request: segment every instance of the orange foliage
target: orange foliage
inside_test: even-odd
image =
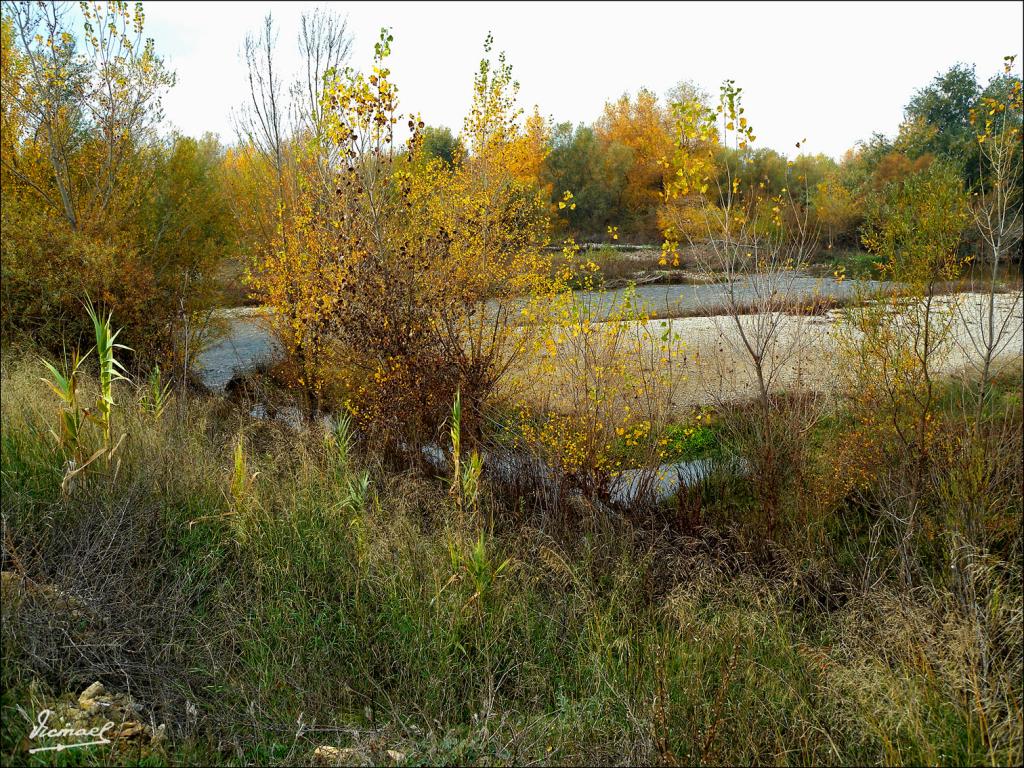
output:
[[[891,182],[899,182],[928,168],[934,159],[932,155],[926,154],[914,160],[899,152],[891,152],[882,157],[872,177],[872,183],[875,189],[881,189]]]
[[[629,216],[642,220],[650,230],[654,225],[654,212],[661,199],[664,179],[664,162],[674,148],[666,114],[658,103],[657,96],[649,90],[641,89],[633,100],[626,93],[616,101],[606,103],[601,117],[595,125],[595,133],[606,150],[616,145],[628,150],[630,159],[622,203]]]

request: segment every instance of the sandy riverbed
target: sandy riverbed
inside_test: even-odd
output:
[[[667,330],[685,346],[690,385],[683,389],[689,402],[702,402],[724,395],[727,400],[756,394],[758,383],[736,321],[728,315],[648,321],[642,331],[652,342],[662,338]],[[847,309],[836,309],[819,316],[799,316],[774,314],[769,317],[743,316],[739,318],[748,339],[756,339],[759,329],[764,330],[768,323],[777,323],[777,340],[769,354],[768,369],[774,372],[773,389],[788,387],[798,382],[815,389],[827,391],[834,387],[841,372],[840,340],[859,336],[847,320]],[[952,373],[979,365],[982,357],[976,343],[981,341],[987,323],[988,297],[983,294],[962,294],[937,297],[935,308],[940,323],[949,323],[949,335],[935,356],[937,372]],[[1024,346],[1024,311],[1021,294],[998,294],[994,297],[993,314],[996,329],[1003,328],[996,354],[996,367],[1019,366]]]
[[[648,364],[659,359],[664,336],[675,340],[680,382],[674,401],[679,407],[723,399],[744,398],[755,394],[758,386],[735,321],[727,316],[710,316],[623,323],[630,341],[624,346]],[[820,316],[807,317],[779,314],[740,317],[745,330],[753,336],[759,324],[778,322],[777,342],[770,367],[775,373],[772,384],[775,389],[799,382],[823,391],[833,388],[839,373],[838,339],[842,333],[850,333],[845,310],[837,309]],[[280,353],[263,320],[265,309],[253,308],[225,312],[230,331],[199,358],[204,380],[211,389],[222,389],[234,374],[245,372]],[[949,372],[968,368],[980,359],[972,342],[979,337],[986,314],[986,297],[981,294],[958,294],[938,297],[938,310],[949,318],[951,325],[950,342],[940,357],[939,370]],[[1018,365],[1024,343],[1021,293],[996,295],[993,307],[997,326],[1006,326],[997,361],[998,365]],[[560,348],[558,356],[564,358],[570,351]],[[551,382],[539,381],[542,386]]]
[[[632,381],[609,389],[625,404],[638,399],[637,408],[646,411],[656,402],[658,412],[687,410],[693,406],[754,397],[759,390],[755,370],[736,321],[730,315],[626,322],[620,324],[621,334],[614,347],[619,366]],[[843,371],[842,340],[856,341],[857,333],[848,320],[847,309],[836,309],[819,316],[797,316],[779,313],[740,316],[739,323],[751,343],[770,326],[774,342],[765,355],[769,389],[777,391],[798,386],[822,392],[836,391]],[[594,378],[579,364],[584,354],[579,341],[567,328],[548,365],[524,365],[515,386],[524,388],[526,399],[556,410],[576,410],[584,401]],[[936,298],[934,315],[949,326],[946,342],[934,355],[935,373],[954,373],[979,364],[982,358],[974,345],[981,337],[988,304],[984,294],[955,294]],[[1024,341],[1021,293],[995,295],[993,317],[997,328],[1003,327],[993,373],[1012,365],[1019,369]],[[590,365],[611,365],[606,349],[612,345],[602,339],[585,351],[593,359]]]

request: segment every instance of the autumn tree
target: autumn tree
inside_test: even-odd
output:
[[[666,105],[689,103],[696,103],[710,109],[714,107],[712,96],[708,91],[694,81],[682,78],[665,93],[665,101]]]
[[[165,372],[181,372],[187,376],[194,357],[213,336],[217,328],[211,320],[212,310],[223,302],[223,266],[237,256],[238,242],[235,220],[230,211],[224,168],[225,151],[215,135],[207,134],[197,139],[174,132],[148,150],[152,179],[137,219],[140,235],[148,245],[147,257],[157,294],[167,301],[176,301],[166,317],[167,329],[175,341],[162,354]]]
[[[247,34],[244,41],[243,51],[247,69],[249,100],[241,114],[239,121],[239,132],[256,151],[268,161],[276,182],[278,202],[282,198],[286,160],[285,147],[288,137],[287,114],[284,75],[279,69],[277,58],[277,32],[274,25],[272,14],[266,14],[259,35]]]
[[[212,254],[231,237],[225,221],[216,218],[220,203],[216,184],[217,149],[196,156],[183,138],[164,140],[156,133],[162,117],[161,96],[175,81],[145,35],[142,6],[123,3],[85,3],[77,13],[63,3],[4,3],[2,74],[3,131],[0,165],[4,187],[2,324],[5,336],[27,330],[40,344],[58,346],[65,335],[72,339],[86,332],[80,302],[88,295],[114,311],[139,364],[157,357],[182,362],[185,348],[178,321],[182,313],[207,307],[214,300]],[[198,211],[202,223],[190,218]]]
[[[272,14],[266,15],[258,32],[245,35],[242,52],[246,67],[246,100],[233,116],[239,140],[228,161],[233,209],[249,253],[269,249],[297,203],[300,185],[309,193],[315,189],[324,200],[333,193],[334,176],[343,163],[336,145],[326,137],[324,102],[326,83],[343,67],[351,53],[351,36],[345,19],[330,11],[318,9],[302,13],[296,44],[301,63],[299,72],[291,73],[282,69],[279,34]]]
[[[330,80],[324,95],[326,133],[346,162],[335,180],[335,195],[323,206],[303,188],[294,223],[276,240],[273,254],[258,261],[253,284],[274,307],[277,327],[294,364],[296,382],[310,394],[314,412],[325,389],[341,381],[348,405],[365,429],[393,449],[404,450],[427,438],[444,418],[456,390],[462,393],[464,431],[470,439],[479,434],[482,408],[525,345],[523,335],[509,332],[524,296],[530,296],[533,280],[544,273],[541,250],[546,241],[546,203],[533,175],[538,163],[524,164],[530,149],[545,146],[544,138],[532,135],[515,104],[516,86],[502,55],[495,66],[485,57],[474,81],[474,100],[460,142],[466,150],[455,165],[423,155],[419,117],[399,115],[398,93],[386,64],[393,38],[385,31],[375,48],[374,63],[369,75],[347,69]],[[408,129],[409,138],[402,142],[396,131]],[[399,424],[393,418],[396,410],[406,416]]]
[[[521,129],[516,136],[509,140],[507,169],[518,182],[525,185],[543,186],[542,177],[542,170],[550,151],[550,138],[551,128],[550,121],[540,116],[539,109],[535,106],[533,111],[524,121]],[[549,197],[552,193],[552,187],[544,190]]]
[[[421,223],[438,252],[437,271],[431,276],[442,289],[434,300],[438,344],[446,365],[450,365],[462,395],[464,428],[470,436],[480,437],[484,411],[489,401],[528,347],[529,328],[516,328],[524,302],[543,291],[549,263],[542,250],[548,241],[548,202],[551,192],[542,186],[540,175],[548,145],[548,124],[535,110],[526,120],[516,102],[519,87],[503,52],[491,60],[493,39],[489,34],[484,44],[484,57],[474,78],[472,107],[464,122],[460,143],[467,149],[462,161],[455,167],[435,167],[413,181],[413,210],[425,213]]]
[[[888,184],[883,194],[870,201],[863,240],[867,249],[883,258],[883,274],[900,285],[887,302],[861,307],[851,315],[863,338],[859,349],[865,366],[863,381],[885,399],[885,409],[874,413],[872,419],[884,413],[903,447],[914,455],[915,476],[920,481],[930,451],[930,425],[935,409],[935,377],[943,355],[948,353],[951,313],[941,311],[937,297],[938,284],[957,275],[963,263],[957,251],[968,215],[962,187],[953,168],[939,164],[904,181]]]
[[[1001,318],[996,310],[997,294],[1012,257],[1019,259],[1024,219],[1022,210],[1022,173],[1024,169],[1021,142],[1024,115],[1021,78],[1012,76],[1015,57],[1010,56],[1005,59],[1003,78],[993,82],[1005,84],[1004,88],[989,88],[977,106],[971,110],[970,119],[978,149],[978,180],[972,197],[971,214],[981,245],[972,279],[982,297],[973,308],[960,305],[969,338],[968,358],[977,369],[976,427],[980,422],[990,395],[990,385],[997,356],[1003,351],[1010,337],[1014,320],[1010,314]],[[1021,294],[1019,287],[1015,294],[1019,302]]]
[[[626,182],[617,204],[625,220],[623,224],[645,238],[656,235],[656,210],[660,201],[664,174],[664,160],[670,152],[672,144],[665,113],[653,92],[642,88],[633,99],[627,93],[615,101],[606,103],[603,113],[595,125],[595,133],[606,153],[624,154],[627,159]]]
[[[846,187],[837,173],[833,173],[815,186],[811,201],[815,218],[820,228],[826,235],[828,248],[831,249],[836,242],[851,242],[856,240],[856,228],[862,218],[861,206],[854,192]]]
[[[22,137],[30,141],[42,163],[29,163],[29,157],[8,156],[8,172],[33,193],[41,204],[61,213],[72,230],[90,232],[111,224],[120,211],[118,193],[131,188],[126,177],[161,116],[160,96],[175,81],[156,54],[153,41],[143,37],[144,16],[140,4],[131,10],[126,2],[83,4],[81,38],[74,33],[70,8],[60,3],[4,3],[13,38],[4,97],[21,116]]]
[[[869,199],[863,239],[866,248],[880,257],[883,277],[894,281],[894,288],[884,296],[849,309],[847,330],[840,336],[850,412],[858,424],[849,441],[852,485],[868,493],[867,505],[880,510],[899,533],[902,575],[909,583],[912,578],[912,543],[927,523],[929,476],[939,449],[939,374],[950,353],[957,313],[939,293],[941,283],[958,275],[964,263],[958,249],[969,212],[958,169],[940,162],[922,172],[886,186],[882,194]]]
[[[405,307],[410,303],[400,290],[407,281],[390,283],[400,245],[396,240],[396,211],[393,171],[396,155],[397,92],[383,63],[390,51],[391,36],[383,33],[376,46],[372,73],[368,76],[348,68],[330,72],[322,96],[322,131],[342,163],[332,180],[336,193],[325,200],[311,171],[317,160],[309,155],[295,157],[307,166],[294,176],[297,188],[287,215],[279,210],[277,227],[267,249],[256,252],[250,280],[255,291],[274,309],[273,323],[292,364],[292,382],[306,392],[310,414],[315,414],[332,372],[337,337],[358,349],[366,341],[357,363],[372,349],[386,355],[396,339],[407,340],[409,332],[386,315],[389,306]],[[397,302],[391,306],[387,294],[389,283]]]
[[[816,247],[817,233],[806,204],[806,181],[789,176],[785,185],[774,191],[744,181],[729,163],[717,164],[723,146],[742,157],[750,157],[756,137],[742,102],[742,89],[727,79],[722,85],[718,104],[713,110],[695,100],[673,105],[675,148],[668,165],[664,194],[668,220],[663,247],[663,264],[679,264],[679,243],[686,243],[695,255],[699,271],[725,277],[719,326],[723,339],[740,364],[731,377],[752,385],[755,406],[749,420],[736,422],[735,439],[746,441],[755,489],[763,516],[763,532],[771,538],[785,502],[783,491],[793,479],[783,468],[795,460],[802,444],[799,438],[813,426],[818,412],[815,406],[796,411],[777,392],[785,382],[786,368],[799,360],[807,341],[798,317],[793,328],[781,310],[794,293],[794,281]],[[814,405],[814,397],[804,397],[802,403]],[[726,395],[722,392],[712,393],[718,399]]]
[[[310,12],[301,13],[298,40],[298,51],[305,71],[296,77],[291,86],[291,109],[295,132],[302,133],[318,138],[323,138],[324,94],[332,72],[340,71],[351,56],[352,38],[346,19],[328,10],[317,8]]]

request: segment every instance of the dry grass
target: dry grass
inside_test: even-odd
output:
[[[4,363],[2,395],[3,568],[36,585],[27,598],[12,602],[11,579],[4,582],[2,748],[5,764],[25,760],[15,705],[36,706],[51,692],[79,690],[94,679],[132,695],[171,735],[155,762],[305,764],[316,745],[400,751],[408,762],[587,764],[619,762],[880,764],[885,763],[1016,763],[1021,757],[1020,523],[990,552],[963,544],[957,551],[969,579],[951,586],[941,564],[922,561],[919,583],[908,589],[882,571],[865,582],[860,564],[890,556],[896,543],[856,506],[839,509],[813,551],[773,542],[768,558],[748,552],[729,525],[751,513],[749,484],[743,477],[724,476],[704,486],[706,526],[699,538],[680,536],[662,517],[629,522],[597,505],[565,500],[558,511],[483,489],[481,514],[495,523],[485,559],[474,559],[473,574],[509,559],[482,601],[464,555],[452,556],[467,540],[445,483],[381,469],[358,451],[342,453],[316,429],[300,431],[247,417],[247,408],[214,399],[174,405],[157,421],[121,389],[112,429],[129,433],[118,474],[97,471],[68,495],[61,494],[59,464],[48,430],[56,405],[40,386],[35,362]],[[81,752],[85,764],[107,763],[109,752]]]

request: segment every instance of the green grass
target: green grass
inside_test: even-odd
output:
[[[880,257],[867,251],[858,248],[856,249],[838,249],[826,253],[823,257],[830,273],[841,267],[845,268],[847,278],[870,279],[879,279],[880,274],[875,265],[881,261]]]
[[[718,427],[710,425],[699,425],[689,431],[681,425],[672,425],[666,430],[668,461],[688,461],[704,457],[715,452],[720,446],[720,436]]]
[[[716,454],[722,447],[720,427],[714,424],[693,426],[679,423],[672,423],[640,440],[627,439],[625,436],[616,438],[609,452],[610,457],[616,461],[621,461],[624,467],[644,466],[649,463],[652,455],[660,455],[660,464],[666,464],[695,460]],[[657,447],[652,447],[652,443],[659,443]],[[667,441],[660,445],[661,440]]]
[[[807,599],[804,574],[826,572],[838,583],[851,576],[823,553],[793,553],[766,570],[738,550],[728,554],[599,510],[554,524],[483,487],[483,516],[496,522],[481,554],[476,523],[460,519],[447,483],[385,470],[354,446],[344,451],[315,431],[296,435],[213,399],[172,404],[159,419],[120,382],[116,401],[118,426],[129,433],[118,474],[99,466],[69,496],[61,493],[60,455],[47,431],[57,412],[31,364],[4,369],[2,453],[3,570],[22,566],[35,582],[72,592],[96,613],[76,623],[36,599],[4,604],[2,757],[4,764],[29,764],[15,707],[31,708],[97,679],[132,696],[173,730],[168,744],[151,753],[63,753],[60,764],[302,764],[319,744],[398,749],[409,763],[575,764],[663,762],[745,764],[1015,763],[1021,756],[1020,684],[997,678],[992,665],[981,699],[966,694],[965,682],[982,669],[972,660],[977,627],[938,584],[906,592],[885,581],[829,609]],[[674,456],[693,458],[715,450],[719,438],[715,426],[671,431]],[[1012,572],[1002,587],[1011,612],[1019,607]],[[184,719],[185,701],[198,707],[194,723]],[[1019,638],[1019,617],[1002,628]]]

